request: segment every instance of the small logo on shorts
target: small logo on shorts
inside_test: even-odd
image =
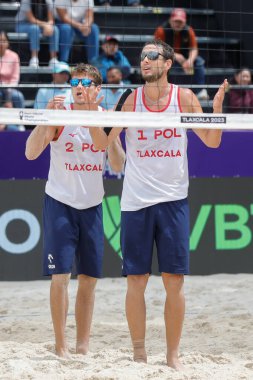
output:
[[[53,257],[51,254],[48,254],[48,260],[50,263],[49,265],[48,263],[48,268],[51,269],[55,269],[55,265],[53,264],[52,263],[54,258]]]

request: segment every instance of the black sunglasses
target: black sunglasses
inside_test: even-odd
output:
[[[168,58],[166,57],[162,54],[157,51],[143,51],[140,56],[141,61],[143,61],[146,57],[150,60],[157,60],[159,57],[159,55],[165,58],[166,59]]]
[[[92,85],[96,85],[91,79],[85,78],[80,79],[78,78],[72,78],[71,80],[70,78],[70,83],[71,87],[77,87],[81,81],[82,86],[86,87],[90,87]]]

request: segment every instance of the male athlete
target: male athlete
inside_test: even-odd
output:
[[[153,246],[156,242],[159,266],[166,294],[166,299],[164,312],[167,346],[167,365],[177,370],[184,369],[179,359],[179,347],[185,311],[185,304],[183,288],[184,275],[189,273],[189,231],[188,186],[187,139],[186,129],[180,128],[170,128],[170,114],[177,112],[193,113],[202,112],[200,104],[197,98],[190,89],[180,88],[168,82],[167,75],[173,63],[174,55],[173,49],[161,40],[154,40],[145,44],[140,57],[140,62],[142,76],[145,81],[145,85],[137,89],[128,97],[123,106],[122,112],[162,112],[168,114],[168,128],[162,128],[158,126],[153,128],[127,128],[126,133],[126,144],[127,156],[121,206],[122,211],[121,228],[121,244],[123,256],[123,275],[127,276],[128,288],[126,298],[126,314],[132,341],[135,361],[146,362],[147,358],[145,347],[146,311],[144,294],[151,270]],[[208,147],[216,148],[220,145],[222,130],[193,130]],[[225,89],[227,85],[226,79],[215,96],[213,103],[213,109],[215,113],[221,113]],[[93,130],[93,140],[96,146],[102,148],[106,146],[106,135],[101,136],[102,129]],[[113,140],[120,132],[121,128],[113,128],[109,135],[107,143]]]
[[[51,147],[51,158],[43,211],[44,237],[44,275],[52,275],[50,298],[51,311],[55,335],[55,344],[56,354],[62,357],[68,357],[68,350],[65,334],[66,321],[68,309],[68,286],[74,259],[78,276],[78,288],[75,309],[77,331],[76,346],[76,353],[86,354],[88,350],[90,330],[94,303],[94,292],[97,279],[101,276],[103,252],[102,200],[104,193],[102,175],[106,152],[95,149],[89,131],[83,119],[78,127],[71,127],[67,125],[59,127],[51,126],[37,126],[33,131],[27,141],[26,150],[26,157],[31,160],[36,159],[44,150],[49,143]],[[101,88],[102,78],[98,70],[90,65],[78,64],[72,72],[70,81],[74,103],[64,105],[64,96],[57,96],[48,103],[47,108],[52,109],[90,110],[102,110],[99,104],[103,99],[95,100]],[[124,164],[124,152],[118,140],[108,147],[108,157],[113,170],[121,171]],[[64,110],[62,110],[62,117],[64,123]]]

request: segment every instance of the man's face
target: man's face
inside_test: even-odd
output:
[[[158,58],[155,60],[149,59],[147,55],[143,60],[142,59],[140,64],[142,77],[145,81],[149,83],[154,82],[158,80],[163,76],[167,76],[167,72],[170,67],[172,63],[170,60],[166,60],[163,56],[163,49],[154,45],[148,45],[143,48],[142,53],[154,52],[159,53]],[[171,64],[168,63],[171,62]]]
[[[58,84],[64,84],[68,81],[69,77],[69,73],[65,72],[60,72],[62,73],[56,73],[52,74],[53,78],[53,83]]]
[[[178,32],[180,31],[185,27],[186,21],[175,19],[170,18],[169,21],[171,27],[174,31]]]
[[[101,88],[101,86],[96,86],[92,77],[88,75],[86,75],[78,74],[80,75],[74,74],[72,78],[73,79],[79,79],[79,83],[76,87],[72,86],[72,92],[73,98],[75,103],[81,105],[87,103],[87,99],[83,94],[83,89],[87,95],[88,93],[89,100],[90,102],[94,102]],[[90,79],[92,82],[90,86],[83,86],[80,80],[85,78]]]
[[[122,80],[122,74],[120,70],[116,69],[112,69],[107,72],[107,83],[110,84],[119,84]]]
[[[107,42],[106,42],[102,45],[102,49],[107,56],[114,56],[115,54],[118,50],[118,44],[114,41],[109,41]]]

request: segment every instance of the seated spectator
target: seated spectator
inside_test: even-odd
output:
[[[7,35],[5,31],[0,31],[0,84],[9,85],[16,85],[19,83],[20,75],[20,63],[19,56],[13,51],[9,49],[9,43]],[[0,88],[0,106],[8,108],[24,108],[24,97],[21,92],[14,88]],[[16,126],[10,126],[1,125],[1,130],[5,129],[8,130],[24,130],[24,127]]]
[[[83,41],[86,52],[87,59],[89,63],[99,55],[99,27],[94,22],[94,13],[93,9],[94,5],[94,0],[55,0],[56,14],[56,22],[60,31],[60,60],[63,61],[68,62],[71,49],[75,35],[82,41]]]
[[[106,75],[107,69],[113,66],[115,67],[119,67],[122,73],[124,81],[130,74],[131,65],[126,57],[120,49],[119,51],[119,41],[115,37],[111,36],[107,36],[104,41],[102,45],[102,52],[97,59],[92,59],[92,64],[98,68],[102,75],[103,81],[105,84],[107,80]]]
[[[228,103],[226,111],[229,113],[244,113],[253,114],[253,89],[243,88],[245,89],[230,89],[228,95]],[[231,85],[247,86],[252,84],[252,76],[251,71],[247,68],[243,68],[238,70],[235,74],[233,78],[230,82]]]
[[[21,33],[28,33],[30,43],[31,57],[29,64],[29,66],[34,67],[39,67],[39,60],[38,55],[40,48],[40,39],[41,35],[47,38],[49,41],[50,58],[49,65],[53,65],[57,60],[57,55],[59,47],[59,33],[58,28],[54,25],[53,10],[53,0],[37,0],[36,2],[31,0],[21,0],[20,7],[18,12],[16,16],[16,32]]]
[[[60,95],[61,96],[65,96],[65,103],[72,103],[71,87],[67,88],[59,87],[61,88],[40,88],[37,93],[34,105],[34,109],[45,109],[49,101],[56,96]],[[57,62],[52,68],[52,77],[53,81],[51,82],[55,85],[66,85],[69,79],[70,73],[70,68],[68,64],[64,62]]]
[[[112,110],[114,108],[118,101],[121,95],[125,92],[125,88],[103,88],[100,92],[99,97],[104,96],[104,98],[100,105],[104,108],[108,110]],[[107,84],[116,85],[121,85],[123,84],[122,79],[122,73],[119,67],[112,67],[108,69],[107,70],[107,75],[106,73],[107,80]]]
[[[186,12],[180,8],[175,8],[172,12],[169,19],[155,30],[154,38],[160,39],[173,47],[175,54],[175,58],[174,67],[182,69],[186,74],[194,76],[194,83],[202,85],[205,84],[205,70],[203,58],[198,55],[198,46],[196,36],[193,28],[186,23],[187,19]],[[202,89],[197,95],[200,100],[209,99],[206,89]]]
[[[141,5],[140,2],[140,0],[127,0],[126,3],[126,5],[131,6],[135,6],[137,7]],[[99,4],[103,6],[108,6],[113,5],[114,1],[112,0],[99,0]],[[122,2],[122,5],[124,5],[124,2]]]

